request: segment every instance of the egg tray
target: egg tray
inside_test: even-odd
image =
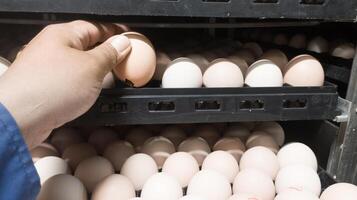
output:
[[[171,89],[155,87],[133,88],[116,88],[103,90],[94,106],[85,114],[71,123],[75,125],[86,125],[90,124],[94,126],[108,125],[139,124],[162,124],[195,123],[230,122],[247,121],[276,121],[299,120],[311,120],[332,119],[339,114],[337,110],[337,102],[338,98],[337,87],[330,83],[326,82],[323,87],[295,87],[287,86],[279,87],[257,88],[244,87],[240,88],[203,88],[181,89]]]
[[[98,0],[62,0],[58,1],[48,0],[0,0],[0,12],[48,13],[87,14],[121,16],[143,16],[143,20],[150,22],[148,16],[179,17],[204,17],[262,19],[293,19],[312,20],[314,19],[328,21],[343,21],[354,22],[356,14],[357,2],[353,0],[248,0],[244,1],[236,0],[144,0],[108,0],[104,1]]]
[[[338,182],[332,178],[324,169],[320,168],[319,167],[318,174],[320,178],[321,184],[321,188],[322,190],[320,191],[323,191],[328,187]]]

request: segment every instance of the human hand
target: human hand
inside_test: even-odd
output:
[[[20,129],[29,148],[34,147],[46,139],[52,130],[78,117],[84,113],[93,105],[101,90],[101,86],[105,75],[121,62],[130,51],[131,47],[130,42],[125,36],[113,36],[123,31],[119,26],[112,24],[106,24],[92,23],[84,21],[75,21],[70,23],[52,25],[48,26],[37,35],[26,47],[4,75],[0,79],[0,101],[9,111],[16,121]],[[95,45],[104,42],[98,46]]]

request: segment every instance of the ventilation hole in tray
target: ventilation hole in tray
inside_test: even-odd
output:
[[[260,100],[245,100],[240,102],[239,107],[242,110],[259,110],[264,109],[264,101]]]
[[[306,4],[317,5],[321,5],[325,3],[325,0],[300,0],[300,4]]]
[[[218,2],[219,4],[219,2],[223,3],[227,3],[231,1],[229,0],[202,0],[202,2]]]
[[[175,111],[175,103],[171,101],[160,101],[158,102],[149,102],[148,105],[148,110],[151,112],[162,112]]]
[[[254,3],[277,3],[280,1],[276,0],[253,0]]]
[[[123,113],[128,111],[127,104],[128,103],[108,103],[106,104],[101,104],[100,107],[100,111],[104,113]]]
[[[294,100],[283,100],[283,108],[287,109],[302,108],[306,108],[307,102],[307,100],[305,99],[296,99]]]
[[[195,110],[198,111],[219,111],[220,109],[221,104],[217,101],[206,101],[203,100],[195,102]]]

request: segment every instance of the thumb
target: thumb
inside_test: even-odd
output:
[[[124,60],[126,56],[127,56],[131,49],[130,40],[125,36],[121,35],[117,35],[110,38],[106,41],[100,45],[91,50],[88,51],[89,54],[95,58],[95,65],[97,72],[101,79],[123,60]]]

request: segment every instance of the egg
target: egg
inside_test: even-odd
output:
[[[284,191],[278,194],[274,200],[319,200],[319,198],[317,196],[310,192],[304,191],[299,191],[292,189],[287,189],[289,190],[284,190]]]
[[[284,69],[288,62],[288,59],[286,55],[281,51],[277,49],[271,49],[263,53],[263,55],[259,58],[262,59],[266,59],[271,61],[278,66],[281,70],[282,72],[286,71]]]
[[[70,175],[65,174],[61,174],[52,177],[46,181],[44,185],[42,186],[39,194],[37,198],[37,200],[87,200],[87,192],[84,186],[79,179]]]
[[[112,72],[108,72],[110,73],[106,74],[103,80],[102,84],[102,88],[105,89],[114,88],[115,86],[115,78],[113,73]]]
[[[182,188],[187,187],[188,184],[191,179],[199,170],[199,166],[196,160],[193,156],[188,153],[184,152],[176,152],[168,157],[164,164],[162,168],[162,172],[164,172],[176,178],[179,182]]]
[[[239,50],[232,55],[242,58],[248,65],[251,65],[256,59],[255,55],[250,51],[252,50],[246,49],[241,49]]]
[[[177,146],[186,138],[186,134],[184,130],[178,126],[167,126],[169,127],[165,127],[161,132],[160,135],[167,138],[173,143],[175,147],[179,147]]]
[[[244,79],[243,74],[239,67],[237,65],[230,61],[226,59],[217,59],[210,63],[210,64],[208,68],[205,72],[203,76],[203,83],[205,87],[242,87],[244,83]]]
[[[179,199],[180,200],[205,200],[205,199],[199,196],[192,195],[189,195],[185,196]]]
[[[201,70],[202,73],[204,73],[209,66],[210,62],[203,56],[199,54],[189,54],[187,57],[193,60],[193,62],[199,66]]]
[[[310,192],[317,196],[317,198],[320,194],[321,190],[321,184],[320,179],[316,171],[309,167],[302,165],[290,165],[292,166],[288,166],[284,167],[279,171],[275,180],[275,183],[276,191],[278,194],[288,189],[294,189],[298,191],[305,191]]]
[[[284,144],[285,138],[285,133],[282,127],[279,123],[275,122],[271,122],[267,121],[269,122],[262,122],[257,124],[254,129],[256,131],[262,131],[272,136],[275,140],[278,145],[281,146]]]
[[[0,76],[5,73],[10,66],[11,65],[10,61],[9,61],[6,59],[2,57],[0,57]]]
[[[203,79],[201,70],[198,65],[194,63],[194,61],[190,60],[192,59],[180,57],[182,58],[178,58],[171,62],[169,66],[164,73],[162,80],[162,87],[165,88],[198,88],[202,86]]]
[[[294,165],[298,164],[307,166],[311,168],[315,171],[317,171],[318,167],[317,159],[313,151],[306,145],[302,143],[300,143],[294,142],[296,143],[291,143],[284,146],[280,149],[277,155],[279,162],[280,167],[282,168],[287,166]]]
[[[154,159],[148,155],[143,153],[139,153],[133,155],[126,160],[123,165],[121,169],[121,174],[129,178],[133,184],[136,191],[138,191],[142,189],[145,183],[150,177],[158,172],[158,167]]]
[[[331,51],[332,56],[340,57],[346,59],[352,59],[354,58],[356,53],[355,52],[355,48],[353,44],[351,43],[343,43],[339,45],[332,49],[332,53]]]
[[[112,142],[116,140],[118,138],[118,134],[112,129],[103,127],[104,128],[100,128],[93,131],[89,137],[88,142],[89,143],[93,145],[99,154],[102,154],[107,146],[108,145]]]
[[[181,151],[186,152],[192,155],[197,161],[200,167],[202,165],[203,161],[206,157],[211,151],[211,150],[208,143],[202,138],[200,137],[191,137],[189,138],[188,138],[181,143],[178,148],[178,151]]]
[[[224,176],[217,172],[210,170],[202,170],[196,174],[191,180],[188,186],[187,191],[187,195],[196,195],[201,197],[205,199],[206,200],[219,200],[228,199],[231,195],[232,193],[231,186],[228,180]]]
[[[287,36],[285,34],[279,33],[281,34],[277,34],[274,38],[273,40],[274,44],[283,46],[288,44],[289,42]]]
[[[149,131],[148,130],[141,127],[137,127],[139,128],[134,128],[128,132],[128,133],[125,138],[128,142],[132,144],[137,152],[140,152],[141,148],[145,141],[151,137],[152,137],[153,134]]]
[[[320,36],[319,36],[310,40],[307,46],[307,50],[312,51],[318,53],[324,53],[329,51],[329,48],[328,41],[324,38]]]
[[[245,43],[243,46],[243,48],[249,49],[250,50],[254,53],[255,57],[259,57],[262,56],[263,52],[263,51],[259,44],[258,44],[254,42],[247,42],[249,43]]]
[[[44,157],[51,156],[59,156],[59,152],[57,150],[53,145],[47,143],[43,143],[32,149],[31,150],[30,152],[32,157],[33,162],[35,162]]]
[[[261,199],[256,197],[255,195],[241,194],[235,194],[231,196],[228,200],[261,200]]]
[[[131,50],[127,57],[117,66],[113,69],[114,73],[118,78],[126,83],[131,86],[136,87],[140,87],[146,85],[150,81],[153,76],[155,72],[156,64],[156,58],[155,51],[151,42],[143,35],[139,33],[135,32],[126,32],[121,34],[129,38],[131,45]]]
[[[117,174],[112,174],[106,178],[98,184],[93,192],[91,199],[92,200],[126,200],[130,198],[134,198],[136,194],[135,190],[133,185],[127,177]]]
[[[155,72],[153,76],[153,80],[157,80],[161,81],[161,80],[166,69],[171,61],[170,57],[165,53],[160,51],[156,53],[156,68]]]
[[[244,126],[241,124],[236,124],[228,127],[227,130],[222,134],[226,137],[236,137],[240,138],[242,142],[245,142],[248,137],[249,137],[250,133],[249,129]]]
[[[73,128],[64,127],[56,129],[52,132],[52,136],[50,140],[50,143],[54,146],[55,146],[57,150],[61,153],[65,150],[64,149],[73,144],[82,143],[84,142],[84,139],[78,130]]]
[[[95,156],[87,159],[80,162],[75,171],[74,176],[75,176],[81,180],[81,181],[84,185],[89,193],[93,192],[93,191],[97,185],[107,177],[113,174],[114,174],[114,169],[112,165],[108,160],[104,158],[99,156]]]
[[[279,67],[275,64],[272,61],[263,59],[264,60],[259,60],[252,64],[248,69],[247,74],[245,80],[245,84],[246,84],[251,87],[281,87],[283,84],[283,76],[281,71]]]
[[[143,200],[143,199],[139,197],[134,197],[136,198],[131,198],[128,200]]]
[[[251,136],[247,139],[246,146],[248,149],[253,148],[259,146],[265,147],[267,148],[276,154],[277,153],[278,153],[279,146],[278,145],[272,136],[264,132],[260,131],[254,131]]]
[[[320,199],[323,200],[340,200],[338,199],[345,200],[355,200],[357,195],[357,186],[349,183],[337,183],[330,186],[321,194]]]
[[[266,174],[274,181],[279,170],[279,162],[277,156],[271,151],[267,148],[263,147],[253,147],[255,148],[248,149],[243,155],[239,163],[241,170],[248,169],[255,169],[260,171]]]
[[[176,200],[182,197],[183,196],[183,192],[181,187],[179,183],[176,178],[173,177],[164,172],[160,173],[158,173],[150,177],[144,185],[141,193],[141,197],[146,200]]]
[[[247,62],[243,59],[237,56],[233,55],[232,56],[228,56],[230,57],[226,58],[235,64],[239,67],[244,77],[246,74],[246,72],[249,66],[248,66]]]
[[[286,71],[284,77],[284,83],[288,84],[292,86],[322,86],[324,83],[324,76],[325,78],[324,70],[320,62],[313,57],[309,55],[301,55],[294,58],[288,63],[286,67]]]
[[[242,142],[238,137],[225,137],[217,141],[217,142],[213,147],[213,151],[223,150],[231,154],[236,160],[238,162],[240,161],[241,157],[246,149],[244,144]]]
[[[217,129],[213,125],[203,124],[205,125],[201,125],[194,131],[193,136],[200,137],[207,141],[207,142],[211,148],[216,142],[217,142],[220,137],[220,135]]]
[[[236,194],[250,194],[248,195],[252,197],[252,199],[267,200],[273,200],[275,195],[275,189],[274,184],[271,178],[266,174],[262,172],[255,169],[245,169],[241,171],[240,171],[236,177],[233,184],[233,193]]]
[[[295,48],[299,49],[303,49],[306,48],[306,36],[302,34],[297,34],[295,35],[291,38],[289,42],[289,46]]]
[[[74,144],[70,146],[65,149],[62,155],[62,158],[67,161],[71,169],[75,170],[79,163],[84,160],[97,155],[97,153],[94,147],[91,145],[87,143],[82,143],[78,144]]]
[[[169,156],[175,152],[175,147],[173,143],[168,139],[162,136],[156,136],[151,138],[150,138],[143,144],[141,152],[150,155],[155,161],[159,169],[161,169],[165,161]]]
[[[234,179],[238,173],[239,172],[239,168],[238,164],[236,160],[232,155],[227,152],[223,151],[214,151],[207,156],[203,162],[202,166],[202,170],[212,170],[217,172],[221,174],[226,177],[227,180],[231,183],[233,183]]]
[[[116,141],[107,146],[104,152],[103,156],[109,160],[112,164],[116,172],[118,172],[120,171],[122,166],[127,159],[131,156],[135,154],[135,150],[133,146],[129,143],[130,142],[118,140],[120,141]]]
[[[51,156],[50,156],[39,159],[34,165],[39,176],[41,185],[42,185],[50,178],[56,175],[61,174],[70,174],[71,172],[70,168],[65,160],[61,159],[62,158]]]

